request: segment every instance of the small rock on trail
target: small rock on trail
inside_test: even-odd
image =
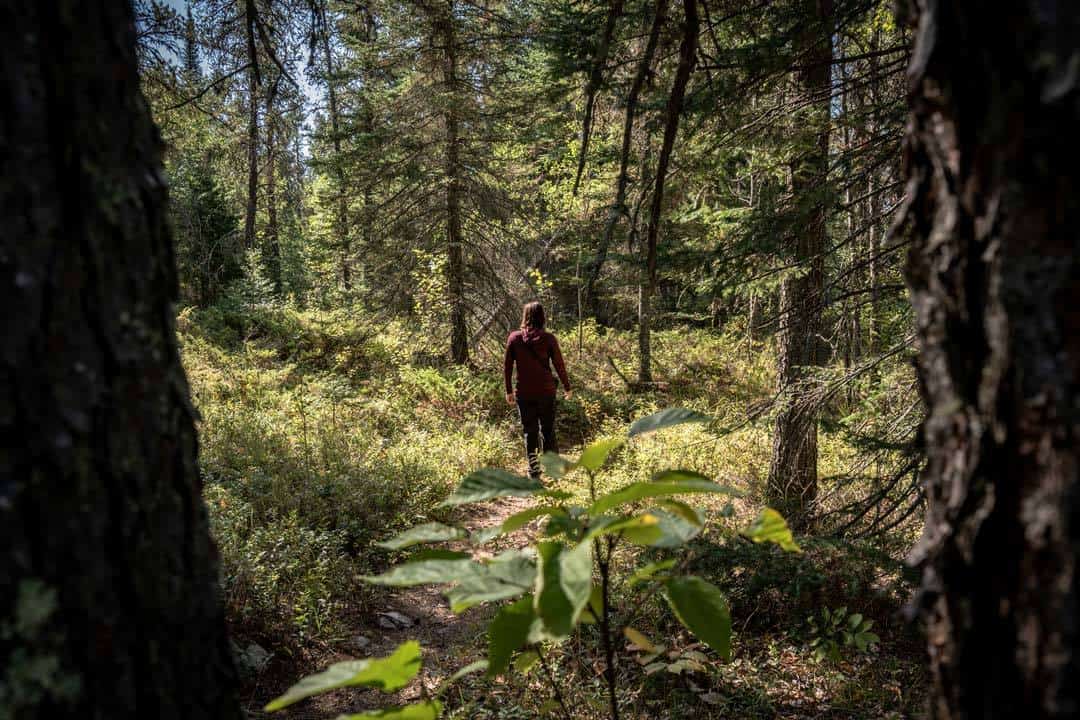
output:
[[[387,630],[398,630],[411,627],[417,623],[408,616],[396,611],[389,611],[378,614],[378,623],[379,627]]]

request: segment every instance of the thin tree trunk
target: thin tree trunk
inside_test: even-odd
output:
[[[0,677],[21,678],[4,698],[5,715],[23,720],[86,719],[238,720],[242,717],[219,591],[217,559],[200,493],[194,413],[176,342],[173,316],[178,287],[167,213],[159,136],[140,90],[131,7],[125,2],[84,3],[79,0],[20,0],[4,4],[0,26],[0,104],[0,204],[7,210],[0,217],[0,306],[6,309],[0,367],[0,616],[9,632],[0,633]]]
[[[874,356],[879,346],[878,335],[880,331],[879,314],[879,302],[881,279],[879,248],[882,202],[878,189],[878,169],[872,169],[867,173],[868,219],[866,223],[868,252],[868,282],[870,286],[870,303],[867,315],[867,354]],[[880,75],[878,57],[872,56],[869,60],[870,75],[869,92],[871,108],[878,106]],[[866,136],[871,137],[877,136],[877,122],[871,121],[866,129]],[[879,46],[879,33],[875,31],[871,39],[870,51],[875,53]]]
[[[751,291],[748,301],[748,321],[747,333],[749,340],[753,341],[760,340],[761,336],[762,310],[761,306],[763,301],[762,294],[758,291]]]
[[[1080,713],[1080,566],[1080,320],[1080,146],[1075,129],[1080,125],[1080,77],[1076,74],[1080,8],[1073,0],[1029,4],[928,3],[918,14],[916,44],[908,74],[910,111],[904,153],[908,184],[896,241],[911,241],[907,273],[919,338],[919,376],[928,411],[924,432],[928,460],[924,476],[929,506],[923,538],[910,558],[924,568],[918,607],[926,624],[932,677],[931,718],[1076,718]]]
[[[805,530],[810,527],[817,490],[817,412],[812,402],[801,396],[808,368],[820,364],[820,319],[824,271],[823,255],[826,245],[826,212],[824,188],[827,178],[830,116],[830,73],[832,54],[832,0],[803,0],[809,22],[803,36],[805,60],[797,74],[802,96],[813,99],[794,131],[801,135],[796,145],[798,155],[792,165],[791,187],[795,203],[805,203],[807,197],[815,198],[794,228],[793,257],[807,269],[798,275],[790,274],[782,281],[780,290],[777,370],[781,402],[776,416],[767,490],[770,503],[784,514],[795,528]]]
[[[373,245],[375,234],[374,228],[377,210],[373,197],[372,183],[366,183],[362,195],[361,258],[365,258],[369,253],[378,252]],[[373,103],[366,99],[362,113],[362,128],[368,138],[374,138],[376,126]],[[365,33],[366,43],[375,44],[377,37],[377,27],[373,13],[368,8],[364,10]],[[367,266],[362,262],[359,267],[361,283],[365,283],[367,276]],[[365,72],[370,78],[378,71],[369,63],[365,63]]]
[[[248,108],[249,112],[247,134],[247,150],[248,178],[244,233],[245,248],[249,250],[255,248],[256,221],[258,193],[258,88],[261,83],[255,39],[255,10],[253,0],[245,0],[245,23],[247,35],[247,47],[249,67],[247,74],[248,78]]]
[[[273,117],[273,102],[272,93],[267,97],[266,112],[266,140],[267,162],[266,193],[267,223],[265,243],[267,257],[266,262],[275,296],[281,297],[283,292],[281,251],[277,211],[276,178],[276,150],[275,123]]]
[[[684,0],[684,30],[679,53],[679,62],[666,108],[666,118],[664,134],[658,162],[650,216],[646,239],[646,279],[640,295],[639,330],[639,383],[652,383],[651,362],[651,303],[657,287],[657,247],[659,228],[662,215],[665,182],[670,159],[678,129],[686,88],[695,63],[700,25],[696,0]]]
[[[668,0],[655,0],[651,28],[643,55],[638,64],[627,100],[620,157],[620,169],[617,181],[616,193],[605,229],[595,256],[588,266],[585,295],[593,317],[600,321],[606,321],[606,315],[601,307],[596,288],[619,219],[627,216],[626,193],[629,177],[629,158],[638,99],[649,73],[661,31],[666,22]]]
[[[461,215],[461,199],[459,145],[459,125],[458,108],[453,98],[457,95],[457,65],[454,2],[449,0],[444,17],[439,20],[444,46],[444,59],[443,78],[448,96],[444,118],[446,132],[445,169],[446,174],[447,244],[447,278],[450,307],[451,358],[457,365],[468,362],[468,344],[464,292],[463,233]]]
[[[323,55],[325,64],[330,123],[332,136],[331,141],[334,153],[334,174],[337,185],[334,209],[334,227],[340,249],[340,270],[343,289],[348,292],[352,289],[351,256],[351,244],[347,219],[347,203],[344,170],[342,166],[340,117],[334,66],[331,45],[331,32],[325,4],[321,2],[318,6]]]
[[[611,41],[613,37],[617,21],[623,11],[623,0],[611,0],[603,32],[594,57],[586,90],[586,106],[583,122],[582,137],[575,180],[573,187],[572,194],[577,195],[581,179],[586,163],[591,134],[596,97],[602,84],[603,76]]]

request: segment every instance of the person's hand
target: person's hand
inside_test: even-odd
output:
[[[506,400],[509,405],[514,405],[515,403],[515,394],[512,392],[506,394]]]
[[[568,400],[573,398],[573,391],[568,389],[564,391],[564,399]]]

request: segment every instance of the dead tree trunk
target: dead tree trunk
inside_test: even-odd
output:
[[[797,155],[792,164],[792,194],[795,202],[803,206],[793,227],[792,258],[802,266],[798,274],[789,274],[782,282],[780,290],[777,372],[781,403],[776,416],[767,490],[770,503],[783,513],[796,528],[804,530],[809,526],[817,493],[817,413],[813,403],[804,397],[802,392],[809,368],[820,363],[820,319],[824,278],[823,254],[826,246],[826,212],[824,187],[827,179],[830,120],[830,73],[832,54],[832,0],[803,0],[809,22],[801,38],[802,48],[797,79],[806,108],[797,121],[795,132],[801,135],[796,144]]]
[[[904,155],[908,191],[895,239],[912,242],[906,271],[920,340],[919,376],[929,413],[924,429],[928,460],[925,475],[929,506],[923,538],[911,557],[924,568],[918,607],[927,626],[932,682],[932,718],[1076,718],[1080,713],[1080,566],[1080,319],[1080,140],[1080,77],[1075,70],[1080,44],[1080,6],[1070,0],[1033,4],[918,3],[916,46],[908,73],[910,109]]]
[[[242,717],[219,593],[217,561],[200,492],[194,412],[176,344],[173,313],[178,289],[160,157],[160,140],[139,87],[132,13],[128,3],[69,0],[19,0],[5,4],[0,29],[0,177],[0,204],[9,211],[0,214],[0,306],[7,309],[0,357],[0,605],[0,666],[0,689],[8,715],[23,720],[90,719],[237,720]],[[20,677],[19,686],[3,693],[5,679]]]

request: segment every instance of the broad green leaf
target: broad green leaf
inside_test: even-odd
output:
[[[668,469],[654,473],[650,479],[654,482],[669,483],[673,482],[694,481],[699,481],[712,482],[711,478],[703,474],[696,471],[685,469]],[[723,486],[728,488],[727,494],[738,497],[744,495],[741,491],[729,486]]]
[[[457,577],[457,585],[444,592],[450,603],[452,612],[459,613],[477,604],[516,597],[528,591],[533,587],[536,574],[536,566],[532,555],[522,550],[509,550],[487,561],[474,562]]]
[[[545,452],[540,457],[540,463],[545,473],[551,478],[558,479],[562,478],[575,467],[574,463],[558,454],[550,452]]]
[[[429,559],[405,563],[377,576],[362,576],[362,580],[371,584],[405,587],[426,584],[443,584],[457,581],[466,573],[474,563],[471,559]]]
[[[471,540],[476,544],[484,544],[505,534],[513,532],[523,527],[536,518],[548,515],[565,515],[565,511],[561,508],[556,506],[538,506],[521,511],[510,516],[499,525],[492,528],[485,528],[474,533]]]
[[[625,518],[611,518],[607,516],[598,516],[591,521],[589,530],[585,536],[586,540],[605,535],[616,534],[635,544],[642,545],[651,545],[662,537],[662,532],[659,526],[659,520],[654,514],[644,513],[636,516]]]
[[[705,518],[703,514],[689,505],[681,501],[672,499],[667,499],[660,502],[660,505],[669,511],[687,521],[701,528],[705,525]]]
[[[602,620],[604,606],[602,586],[594,584],[590,591],[588,602],[582,613],[579,622],[586,624],[597,624]]]
[[[356,686],[374,687],[388,693],[395,692],[408,684],[421,668],[421,650],[418,641],[409,641],[402,644],[389,656],[336,663],[323,672],[306,677],[290,688],[286,693],[274,700],[264,708],[268,712],[279,710],[305,698],[324,693],[338,688]]]
[[[435,694],[440,695],[453,684],[464,677],[474,673],[486,671],[489,666],[489,661],[485,659],[473,662],[461,668],[441,683],[437,689]]]
[[[466,552],[434,548],[426,548],[411,554],[403,563],[409,563],[430,560],[466,560],[471,559],[471,555]]]
[[[455,492],[440,504],[444,506],[453,506],[486,500],[498,497],[509,496],[527,497],[543,490],[544,486],[539,481],[517,475],[497,468],[486,468],[471,473],[464,478]]]
[[[579,532],[583,529],[583,523],[582,514],[576,513],[558,514],[552,515],[544,530],[544,535],[548,537],[552,537],[561,533],[572,537],[577,536]]]
[[[526,596],[500,609],[490,624],[488,630],[488,663],[487,676],[494,677],[503,673],[507,668],[513,653],[526,644],[532,624],[536,618],[531,594]]]
[[[641,632],[629,626],[624,628],[623,632],[625,637],[634,645],[641,650],[651,653],[657,652],[657,646],[653,643]]]
[[[443,708],[442,704],[436,700],[432,700],[401,707],[370,711],[348,715],[341,715],[335,720],[362,720],[376,718],[384,720],[437,720],[441,715]]]
[[[622,438],[610,437],[595,441],[583,449],[575,465],[594,473],[601,468],[612,451],[622,446],[626,441]]]
[[[669,408],[640,419],[632,424],[628,433],[628,438],[681,424],[695,422],[709,422],[711,418],[695,411],[681,408]]]
[[[801,553],[801,549],[795,541],[792,533],[785,520],[778,511],[765,507],[752,525],[741,533],[755,543],[770,542],[777,544],[786,551]]]
[[[641,543],[656,547],[673,548],[682,546],[701,533],[702,526],[688,521],[681,516],[663,509],[653,509],[648,513],[656,520],[655,529],[657,536],[646,543]]]
[[[636,570],[630,577],[628,581],[628,587],[633,587],[644,582],[651,580],[655,576],[668,570],[675,566],[677,561],[674,559],[666,559],[666,560],[650,563]]]
[[[731,617],[727,599],[719,589],[698,577],[690,576],[669,579],[665,584],[666,597],[676,616],[687,629],[726,660],[730,658]]]
[[[552,515],[565,514],[565,511],[558,507],[550,506],[542,506],[525,510],[514,514],[507,518],[502,524],[501,528],[503,533],[510,533],[519,529],[538,517]]]
[[[563,637],[570,634],[588,600],[592,584],[592,543],[584,542],[568,549],[560,542],[542,542],[538,544],[539,560],[536,582],[535,601],[536,613],[542,620],[547,630],[557,637]]]
[[[618,506],[647,498],[686,494],[701,493],[737,494],[737,490],[703,479],[692,479],[672,482],[659,481],[634,483],[600,497],[589,509],[589,515],[598,515]]]
[[[465,537],[465,532],[461,529],[436,522],[432,522],[417,526],[405,531],[389,540],[377,543],[377,546],[392,550],[404,549],[418,544],[440,542],[459,539]]]
[[[566,636],[558,636],[549,631],[541,618],[537,617],[530,628],[527,640],[527,645],[534,645],[542,643],[559,643],[566,639]]]
[[[522,674],[527,674],[536,664],[539,660],[539,654],[535,651],[529,650],[520,653],[513,663],[514,670]]]

